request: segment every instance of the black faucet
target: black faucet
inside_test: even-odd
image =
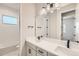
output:
[[[70,48],[70,44],[69,46],[70,40],[67,40],[67,48]]]
[[[42,36],[38,36],[37,39],[39,40],[44,36],[40,35]]]

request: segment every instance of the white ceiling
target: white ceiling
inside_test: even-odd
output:
[[[18,3],[0,3],[0,5],[11,8],[16,10],[19,11],[19,10],[20,6],[19,8],[20,4]]]

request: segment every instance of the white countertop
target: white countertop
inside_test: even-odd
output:
[[[34,37],[29,37],[25,40],[28,42],[32,44],[45,50],[46,50],[46,51],[59,56],[69,56],[67,54],[58,52],[54,50],[59,46],[63,46],[64,48],[64,44],[60,44],[62,43],[61,40],[52,39],[52,40],[49,38],[42,38],[40,41],[38,40]],[[63,40],[63,42],[64,42],[64,41]],[[68,48],[67,47],[67,49],[68,49]]]

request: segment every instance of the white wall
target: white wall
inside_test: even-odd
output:
[[[48,37],[51,38],[57,39],[57,11],[53,11],[55,12],[49,15],[48,24]]]
[[[11,9],[7,7],[0,6],[0,44],[5,45],[3,46],[8,46],[9,44],[9,46],[17,43],[18,40],[19,42],[19,15],[16,11]],[[16,17],[17,19],[18,24],[16,25],[11,25],[3,24],[2,21],[2,16],[5,15]]]
[[[20,12],[20,26],[21,24],[20,30],[21,28],[20,33],[21,34],[20,37],[21,39],[20,40],[21,44],[20,42],[20,55],[26,55],[25,50],[25,41],[27,38],[27,37],[31,36],[29,37],[35,36],[35,5],[34,4],[30,4],[29,2],[29,4],[27,3],[25,4],[24,2],[22,5],[21,3]],[[33,28],[28,28],[28,26],[33,26]]]

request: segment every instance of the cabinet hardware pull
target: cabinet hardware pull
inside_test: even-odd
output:
[[[28,26],[28,28],[33,28],[35,26]]]
[[[38,50],[40,53],[44,53],[42,51]]]
[[[41,27],[36,27],[39,28],[43,28]]]
[[[29,49],[29,54],[31,54],[31,49]]]

